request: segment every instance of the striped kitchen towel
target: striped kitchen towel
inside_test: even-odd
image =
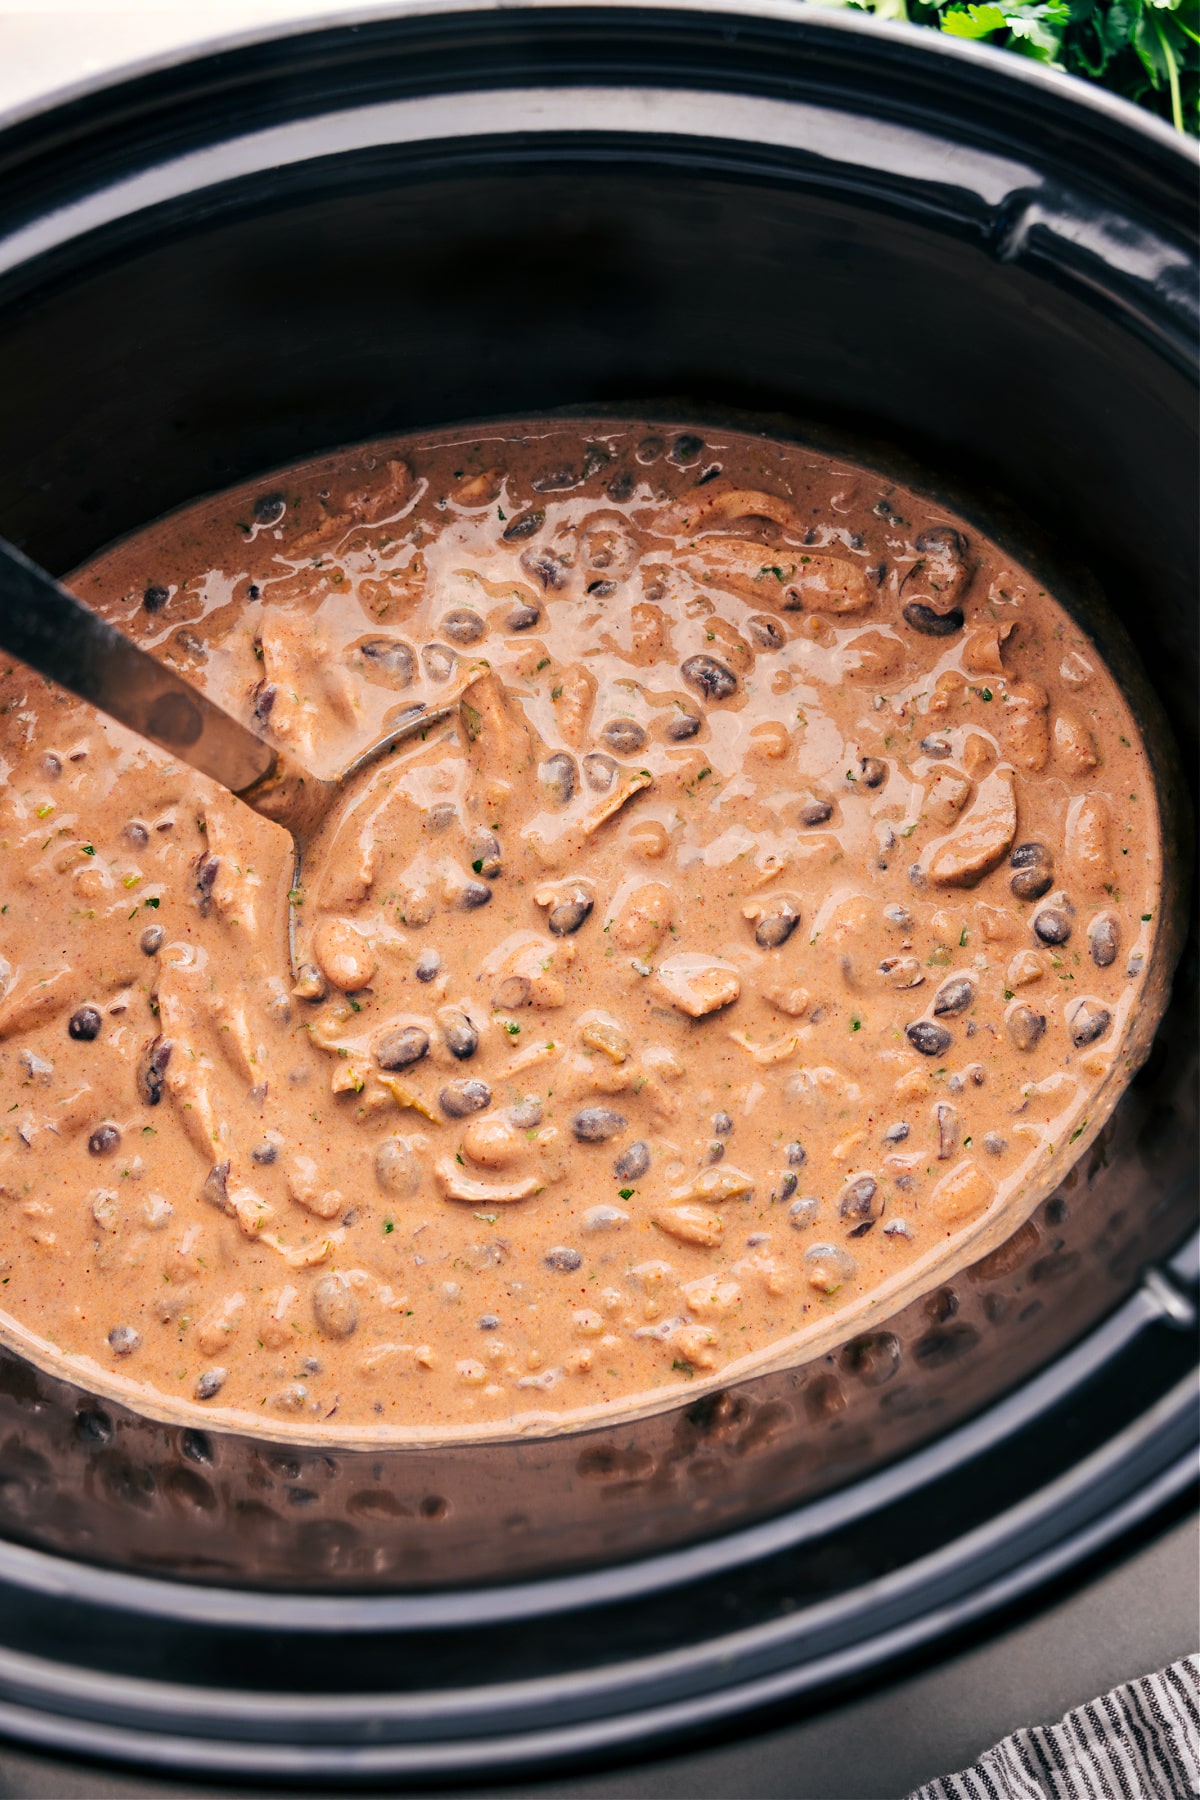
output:
[[[997,1745],[970,1769],[928,1783],[910,1796],[908,1800],[1191,1800],[1200,1794],[1200,1657],[1188,1657],[1153,1675],[1132,1682],[1067,1714],[1057,1725],[1020,1730]]]

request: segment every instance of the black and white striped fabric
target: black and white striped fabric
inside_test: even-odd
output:
[[[926,1784],[908,1800],[1191,1800],[1200,1794],[1200,1657],[1189,1657],[1151,1676],[1134,1681],[1067,1714],[1057,1725],[1022,1730],[1003,1740],[970,1769]]]

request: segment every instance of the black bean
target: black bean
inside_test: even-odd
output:
[[[767,615],[753,615],[746,622],[747,632],[758,647],[766,650],[773,651],[781,649],[786,642],[786,635],[778,621]]]
[[[428,983],[436,979],[441,970],[442,962],[440,955],[436,950],[429,949],[422,952],[415,965],[414,972],[418,981]]]
[[[198,905],[202,915],[207,915],[211,907],[213,891],[220,866],[218,857],[212,855],[203,855],[198,862],[195,881]]]
[[[194,1394],[198,1401],[206,1401],[214,1397],[221,1390],[228,1378],[228,1371],[220,1367],[214,1367],[202,1372],[195,1385]]]
[[[799,1168],[804,1166],[807,1160],[807,1154],[805,1148],[798,1142],[791,1142],[786,1146],[785,1154],[788,1165],[794,1168]]]
[[[587,585],[586,591],[589,596],[597,598],[607,598],[616,592],[617,583],[610,579],[598,579]]]
[[[644,1141],[638,1140],[627,1147],[614,1161],[613,1172],[617,1179],[628,1182],[637,1181],[646,1174],[650,1166],[651,1158],[649,1147]]]
[[[265,526],[274,525],[282,519],[286,511],[286,498],[282,493],[272,492],[257,497],[253,503],[253,517],[258,524]]]
[[[109,1332],[107,1341],[114,1354],[121,1357],[128,1356],[140,1348],[142,1341],[141,1335],[130,1325],[117,1325]]]
[[[675,441],[671,449],[667,454],[667,460],[682,468],[690,467],[699,462],[704,452],[704,439],[693,434],[682,434]]]
[[[474,910],[486,905],[491,901],[492,891],[486,883],[476,880],[471,880],[466,882],[459,892],[458,898],[460,906],[467,910]]]
[[[453,651],[447,646],[438,642],[432,642],[422,646],[421,659],[427,677],[431,682],[440,683],[448,679],[454,670],[456,659]]]
[[[320,970],[312,963],[303,963],[298,966],[296,973],[296,981],[292,991],[295,996],[314,1003],[325,999],[328,994],[328,985]]]
[[[631,471],[620,471],[612,477],[607,486],[607,494],[610,499],[617,504],[624,504],[632,497],[636,484],[636,479]]]
[[[167,940],[167,935],[161,925],[148,925],[138,940],[143,956],[158,956],[158,950],[162,949]]]
[[[526,1130],[535,1129],[540,1126],[543,1116],[543,1108],[541,1102],[535,1097],[526,1097],[509,1109],[508,1116],[511,1124],[517,1129]]]
[[[833,807],[830,802],[821,800],[814,800],[807,803],[800,809],[799,816],[800,824],[811,827],[825,823],[832,817]]]
[[[467,1060],[475,1054],[479,1043],[479,1034],[475,1026],[465,1014],[460,1013],[446,1016],[442,1021],[444,1039],[447,1047],[457,1060]]]
[[[150,835],[148,827],[141,820],[133,819],[126,823],[122,830],[122,836],[128,844],[136,848],[143,848],[149,843]]]
[[[897,903],[893,903],[884,908],[884,918],[891,925],[906,932],[913,930],[913,921],[912,916],[907,909]]]
[[[550,910],[547,922],[552,934],[560,936],[570,935],[578,931],[592,912],[594,903],[592,897],[576,896],[560,902]]]
[[[704,1161],[709,1165],[714,1165],[718,1163],[724,1158],[726,1147],[723,1141],[719,1139],[713,1139],[707,1144]]]
[[[423,828],[432,833],[440,833],[447,829],[457,820],[458,814],[457,809],[452,802],[439,802],[429,808],[423,820]]]
[[[251,1158],[254,1163],[261,1166],[270,1166],[276,1162],[278,1155],[278,1147],[268,1139],[264,1139],[251,1150]]]
[[[1046,1029],[1046,1018],[1024,1003],[1018,1003],[1006,1014],[1005,1027],[1012,1046],[1020,1052],[1029,1052],[1039,1043]]]
[[[200,1197],[220,1210],[224,1210],[228,1195],[228,1180],[231,1169],[231,1162],[227,1160],[211,1167],[200,1189]]]
[[[860,778],[864,785],[873,790],[881,787],[885,784],[889,772],[887,763],[878,757],[864,756],[859,759]]]
[[[1119,933],[1117,923],[1110,915],[1100,915],[1091,922],[1088,929],[1089,952],[1096,967],[1105,968],[1111,966],[1116,959],[1119,947]]]
[[[644,748],[646,741],[646,733],[642,726],[632,719],[618,718],[608,722],[602,731],[602,737],[609,748],[619,754],[626,755],[635,754]]]
[[[920,748],[923,753],[932,758],[939,760],[947,758],[951,755],[952,746],[945,738],[934,736],[927,736],[920,741]]]
[[[938,1134],[938,1146],[937,1155],[940,1160],[948,1160],[957,1147],[959,1136],[958,1116],[953,1106],[940,1101],[935,1108],[935,1117]]]
[[[340,1339],[349,1337],[355,1332],[358,1322],[358,1304],[353,1290],[344,1276],[330,1272],[319,1279],[312,1292],[313,1313],[319,1329],[326,1336]]]
[[[402,640],[386,637],[377,637],[362,642],[358,647],[360,655],[391,680],[396,687],[404,687],[410,685],[416,673],[416,659],[412,648]]]
[[[819,1212],[819,1200],[813,1196],[804,1196],[792,1202],[789,1208],[788,1216],[790,1225],[796,1229],[805,1229],[815,1222]]]
[[[1038,899],[1047,892],[1053,883],[1054,869],[1052,854],[1045,845],[1031,840],[1015,847],[1010,855],[1010,865],[1014,872],[1010,880],[1010,888],[1015,897],[1026,902]]]
[[[581,1253],[576,1249],[565,1246],[554,1246],[543,1257],[544,1266],[553,1271],[563,1273],[570,1273],[580,1269],[583,1259]]]
[[[444,1112],[451,1118],[461,1118],[485,1109],[491,1104],[492,1096],[490,1088],[481,1079],[468,1079],[451,1083],[441,1090],[439,1101]]]
[[[68,1023],[68,1034],[75,1041],[93,1041],[99,1036],[102,1025],[102,1017],[97,1007],[89,1004],[80,1007],[72,1014]]]
[[[519,515],[507,524],[502,535],[505,541],[514,542],[529,538],[539,530],[545,519],[544,509],[533,509]]]
[[[531,485],[536,492],[540,493],[568,491],[578,485],[581,478],[578,470],[570,466],[563,466],[558,468],[542,472],[532,480]]]
[[[943,1027],[927,1020],[910,1023],[905,1029],[905,1034],[911,1045],[923,1055],[933,1057],[944,1054],[950,1047],[953,1041],[951,1033]]]
[[[493,1314],[483,1314],[477,1320],[477,1328],[484,1331],[493,1331],[499,1328],[501,1322],[498,1316]]]
[[[510,1011],[532,1004],[532,984],[529,978],[522,975],[511,975],[501,981],[493,994],[492,1005],[494,1009]]]
[[[162,610],[169,600],[169,592],[167,588],[157,584],[153,584],[146,589],[143,595],[143,607],[149,613],[154,614]]]
[[[41,758],[41,766],[45,774],[52,779],[57,779],[61,777],[63,766],[61,758],[55,752],[48,752]]]
[[[588,1231],[606,1231],[618,1229],[629,1222],[629,1214],[617,1207],[609,1205],[601,1205],[589,1209],[583,1216],[584,1229]]]
[[[492,880],[498,877],[502,869],[501,847],[498,838],[489,830],[479,830],[472,835],[470,846],[470,859],[475,874]]]
[[[612,1108],[590,1107],[577,1112],[572,1121],[572,1130],[578,1141],[589,1143],[605,1142],[627,1129],[627,1120]]]
[[[974,983],[970,977],[960,976],[945,982],[938,990],[934,997],[932,1010],[937,1017],[957,1014],[965,1010],[974,1003],[976,991]]]
[[[701,692],[708,699],[719,702],[728,699],[737,691],[738,683],[736,675],[723,663],[708,654],[698,654],[686,659],[681,666],[680,673],[687,683]]]
[[[91,1154],[97,1156],[104,1156],[113,1154],[121,1144],[121,1134],[119,1129],[114,1123],[106,1122],[94,1128],[88,1139],[88,1149]]]
[[[583,758],[583,770],[585,779],[592,790],[601,793],[607,792],[611,789],[616,778],[618,766],[612,757],[600,752],[590,752]]]
[[[850,1228],[849,1235],[854,1236],[864,1235],[882,1215],[883,1203],[875,1179],[869,1175],[863,1175],[852,1182],[843,1190],[838,1203],[838,1214]]]
[[[656,435],[651,435],[640,441],[635,451],[637,461],[645,466],[651,464],[663,455],[665,447],[664,439]]]
[[[922,602],[913,601],[903,607],[903,617],[911,627],[921,634],[936,637],[947,637],[963,630],[964,616],[961,609],[955,608],[941,614]]]
[[[734,1120],[727,1112],[721,1111],[714,1115],[712,1122],[712,1129],[717,1136],[726,1137],[732,1134],[734,1127]]]
[[[136,1072],[137,1091],[144,1103],[151,1106],[159,1104],[163,1096],[166,1073],[174,1047],[171,1040],[160,1035],[147,1042],[139,1059]]]
[[[1083,1047],[1096,1041],[1107,1032],[1111,1024],[1111,1012],[1097,1002],[1083,998],[1074,1009],[1068,1022],[1072,1042],[1077,1047]]]
[[[267,727],[278,694],[278,687],[274,684],[263,680],[253,689],[251,709],[253,721],[260,727]]]
[[[439,624],[445,636],[460,646],[470,646],[478,643],[485,637],[487,628],[483,620],[475,613],[468,609],[456,609],[445,616]]]
[[[397,1071],[411,1066],[425,1057],[428,1053],[430,1040],[427,1032],[418,1026],[407,1026],[387,1033],[374,1045],[374,1054],[378,1066],[385,1071]]]
[[[676,742],[687,741],[697,735],[701,729],[702,721],[699,716],[684,712],[680,712],[671,716],[665,727],[665,734],[669,740]]]
[[[539,622],[541,615],[540,610],[536,605],[525,604],[514,609],[508,616],[505,622],[508,630],[515,632],[523,632],[532,628]]]
[[[785,1171],[779,1178],[778,1186],[771,1191],[770,1197],[771,1203],[780,1203],[789,1201],[796,1192],[798,1185],[798,1177],[793,1171]]]
[[[547,549],[543,549],[536,554],[532,551],[527,552],[520,561],[526,572],[537,579],[546,590],[559,591],[565,586],[570,572],[570,566],[566,559]]]
[[[760,947],[768,949],[778,948],[788,941],[800,920],[800,912],[787,901],[779,903],[779,910],[760,919],[755,931],[755,942]]]
[[[960,562],[966,557],[968,542],[965,536],[949,525],[938,525],[929,528],[918,535],[915,540],[915,547],[921,553],[945,561]]]
[[[566,805],[575,794],[578,784],[578,775],[574,758],[565,752],[558,752],[551,756],[542,764],[539,772],[540,778],[557,804]]]
[[[910,1128],[907,1122],[900,1121],[887,1128],[883,1135],[886,1142],[893,1143],[905,1141],[910,1136]]]
[[[998,1156],[1004,1154],[1007,1149],[1007,1140],[997,1133],[989,1132],[984,1135],[983,1142],[984,1148],[989,1154]]]
[[[1071,922],[1069,917],[1062,909],[1046,907],[1042,909],[1033,919],[1033,932],[1044,944],[1056,946],[1067,942],[1071,934]]]
[[[28,1078],[37,1081],[43,1085],[49,1085],[53,1075],[54,1066],[52,1062],[26,1046],[19,1053],[19,1058]]]

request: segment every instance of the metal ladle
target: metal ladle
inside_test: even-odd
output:
[[[420,701],[407,708],[382,735],[332,778],[318,777],[286,753],[263,741],[192,685],[90,609],[20,551],[0,537],[0,648],[227,788],[241,800],[291,833],[295,847],[297,888],[303,849],[352,777],[404,739],[450,716],[464,687],[487,667],[481,663],[447,702],[432,709]]]

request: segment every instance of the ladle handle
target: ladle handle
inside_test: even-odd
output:
[[[236,793],[266,776],[275,764],[275,751],[196,689],[83,604],[14,546],[0,538],[0,648]]]

